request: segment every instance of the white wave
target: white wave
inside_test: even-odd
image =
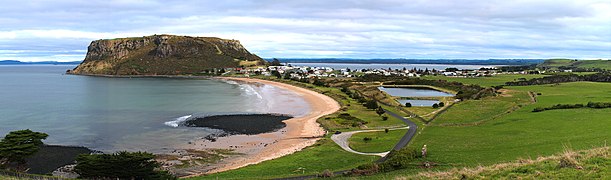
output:
[[[250,85],[248,84],[241,84],[240,87],[241,90],[243,90],[244,94],[248,96],[255,96],[259,99],[263,99],[262,95]]]
[[[236,85],[240,85],[238,82],[229,80],[220,80],[228,84]]]
[[[186,115],[188,116],[183,116],[175,119],[175,120],[166,122],[163,124],[173,127],[178,127],[180,123],[181,123],[185,121],[191,117],[193,116],[191,115]]]

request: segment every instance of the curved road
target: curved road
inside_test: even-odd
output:
[[[349,147],[349,139],[352,135],[356,133],[368,132],[385,131],[382,129],[376,129],[374,130],[362,130],[356,131],[344,132],[340,134],[335,134],[331,136],[331,139],[343,149],[349,152],[362,155],[374,155],[383,157],[387,155],[390,151],[378,153],[369,153],[359,152],[354,150]],[[403,128],[399,128],[389,129],[390,130],[407,129],[410,127],[401,127]]]
[[[406,146],[412,139],[415,135],[418,128],[418,126],[413,122],[405,118],[390,111],[386,110],[385,111],[386,113],[392,116],[401,120],[407,124],[409,128],[407,133],[403,136],[393,149],[398,151],[399,150]],[[388,157],[388,155],[386,155],[378,160],[377,162],[381,162],[385,161]]]
[[[348,140],[353,134],[358,133],[365,132],[384,131],[382,130],[361,130],[357,131],[344,132],[340,134],[335,134],[331,136],[331,139],[343,149],[349,152],[357,154],[366,155],[373,155],[380,156],[383,157],[376,162],[381,162],[385,161],[388,157],[389,152],[375,153],[367,153],[359,152],[354,150],[349,147]],[[405,118],[390,111],[385,110],[386,113],[392,116],[401,120],[408,125],[408,130],[406,134],[399,140],[392,150],[399,150],[407,145],[412,139],[415,135],[418,127],[415,123]],[[405,129],[403,128],[396,128],[391,130],[400,129]]]

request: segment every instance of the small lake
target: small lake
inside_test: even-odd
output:
[[[391,95],[391,96],[404,97],[451,97],[455,95],[453,94],[452,94],[432,89],[428,88],[398,88],[378,87],[378,89],[387,93]]]
[[[409,102],[413,106],[433,106],[431,105],[441,102],[437,100],[415,100],[399,99],[400,100],[396,100],[403,105],[404,105]]]

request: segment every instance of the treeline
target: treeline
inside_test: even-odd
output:
[[[583,75],[577,75],[573,74],[567,75],[556,75],[539,78],[529,79],[531,80],[520,81],[506,82],[505,85],[512,86],[524,86],[533,85],[552,84],[568,82],[586,81],[597,82],[611,82],[611,73],[595,73],[597,74]]]
[[[605,108],[611,108],[611,103],[601,102],[588,102],[586,105],[582,104],[557,104],[553,106],[544,108],[542,107],[538,107],[532,110],[534,111],[531,112],[540,112],[548,110],[563,109],[568,109],[585,108],[583,107],[600,109]]]
[[[485,88],[478,85],[466,85],[459,82],[452,82],[444,80],[431,80],[416,78],[410,78],[399,76],[392,76],[370,75],[365,75],[358,78],[358,81],[366,82],[377,81],[383,81],[385,85],[426,85],[444,88],[447,89],[452,90],[457,92],[455,98],[460,99],[479,99],[484,97],[493,96],[495,95],[495,90],[492,88]]]
[[[537,65],[538,64],[529,64],[531,65],[514,66],[503,66],[499,67],[500,70],[504,72],[517,72],[522,71],[535,70]]]

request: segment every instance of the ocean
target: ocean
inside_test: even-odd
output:
[[[216,132],[212,129],[177,126],[183,121],[191,117],[211,115],[251,113],[277,113],[295,116],[305,115],[309,110],[308,104],[295,93],[267,85],[237,83],[239,82],[201,79],[169,78],[114,78],[68,75],[64,74],[67,69],[73,69],[75,65],[1,65],[0,70],[0,135],[3,136],[11,131],[25,129],[47,133],[49,136],[44,142],[48,144],[78,146],[82,146],[105,152],[123,151],[145,151],[157,153],[169,152],[194,140]]]

